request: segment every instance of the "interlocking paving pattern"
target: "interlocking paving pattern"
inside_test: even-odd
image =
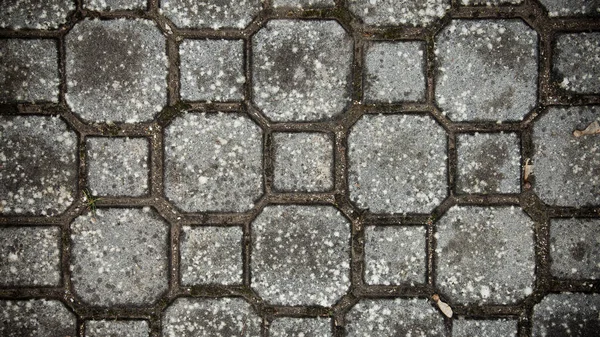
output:
[[[0,336],[264,336],[489,336],[494,337],[597,336],[600,325],[600,133],[592,131],[600,120],[600,5],[594,0],[12,0],[1,2],[0,19]]]

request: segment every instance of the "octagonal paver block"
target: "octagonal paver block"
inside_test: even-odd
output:
[[[21,39],[0,39],[0,103],[19,101],[33,102],[38,101],[45,101],[58,102],[58,87],[59,83],[57,46],[56,41],[48,39],[31,40]]]
[[[77,138],[74,132],[70,131],[65,123],[59,117],[27,116],[11,116],[5,115],[0,117],[0,168],[0,214],[25,214],[53,216],[65,211],[74,200],[78,170],[75,156],[77,144]]]
[[[61,232],[59,227],[34,227],[26,226],[14,227],[0,227],[0,286],[16,286],[20,287],[31,286],[59,286],[61,277],[60,264],[60,248]]]
[[[282,7],[297,7],[301,8],[322,7],[331,7],[335,5],[335,0],[272,0],[273,7],[277,8]]]
[[[205,1],[187,0],[161,0],[161,5],[162,13],[179,27],[184,28],[209,28],[218,29],[223,27],[240,28],[246,27],[262,8],[262,0],[209,0]]]
[[[600,294],[579,294],[563,293],[561,294],[547,294],[542,301],[534,306],[533,315],[533,322],[532,337],[559,336],[596,336],[600,330],[600,321],[597,314],[600,310]]]
[[[261,325],[262,319],[255,313],[250,305],[242,299],[238,298],[225,298],[215,299],[205,298],[201,299],[179,298],[165,310],[162,322],[162,337],[184,337],[207,336],[223,337],[230,336],[253,337],[261,336]]]
[[[66,55],[67,101],[71,108],[83,118],[92,121],[121,121],[128,122],[147,121],[153,119],[154,115],[161,110],[166,103],[166,85],[167,67],[165,39],[153,22],[149,20],[130,20],[121,19],[105,21],[86,20],[77,24],[66,37]]]
[[[350,287],[349,273],[350,251],[349,252],[350,226],[348,221],[341,213],[331,206],[310,206],[290,205],[288,206],[267,206],[252,224],[252,286],[264,300],[272,304],[289,305],[311,305],[332,306]]]
[[[577,93],[600,94],[600,32],[588,33],[562,34],[557,36],[554,48],[553,70],[554,79],[560,87],[566,90]]]
[[[535,277],[533,221],[519,208],[509,207],[467,207],[453,206],[439,221],[436,234],[437,242],[436,254],[437,262],[437,283],[442,291],[452,298],[455,303],[470,304],[468,303],[499,304],[515,303],[531,293]]]
[[[473,319],[455,319],[453,322],[453,329],[452,327],[453,336],[470,337],[482,336],[491,337],[517,337],[518,331],[518,323],[516,319],[477,320]]]
[[[446,159],[446,133],[430,116],[388,114],[390,115],[365,115],[351,129],[348,141],[349,145],[349,187],[351,200],[375,213],[404,213],[413,212],[428,213],[447,196]]]
[[[0,28],[10,28],[19,29],[23,28],[36,29],[45,29],[58,28],[59,25],[66,23],[68,14],[75,9],[75,2],[68,0],[46,0],[42,1],[36,0],[8,0],[2,2],[2,10],[0,13]]]
[[[147,321],[141,321],[129,320],[125,321],[105,320],[91,320],[85,322],[85,337],[93,337],[122,336],[125,332],[127,337],[149,337],[149,326]]]
[[[186,212],[209,211],[245,211],[252,208],[256,199],[263,194],[262,163],[262,133],[260,128],[246,116],[238,113],[189,113],[175,120],[165,131],[165,195],[178,207]]]
[[[540,0],[540,1],[548,11],[548,15],[551,17],[564,16],[600,16],[600,3],[594,0]]]
[[[84,4],[85,8],[92,10],[103,11],[125,10],[146,9],[147,5],[147,0],[84,0]]]
[[[520,20],[455,20],[441,31],[436,37],[437,74],[436,78],[435,97],[440,108],[454,121],[493,121],[520,120],[535,106],[537,98],[538,62],[537,33]]]
[[[573,134],[573,130],[582,130],[591,123],[600,119],[600,107],[590,106],[564,108],[555,107],[549,108],[547,114],[541,117],[534,126],[533,133],[534,153],[533,158],[535,183],[534,188],[539,197],[547,204],[557,206],[583,206],[600,205],[600,148],[598,144],[598,135],[589,135],[576,138]]]
[[[424,283],[426,274],[426,232],[424,227],[392,226],[369,226],[365,228],[365,281],[369,284],[382,284],[386,285],[393,284],[395,285],[405,283]]]
[[[76,294],[86,302],[98,306],[125,305],[139,305],[152,303],[167,289],[168,277],[168,241],[169,225],[151,209],[131,209],[111,208],[109,209],[98,209],[96,216],[82,215],[76,218],[71,225],[72,239],[71,261],[72,281]]]
[[[379,26],[384,25],[401,25],[424,26],[429,25],[437,19],[442,17],[450,7],[452,1],[448,0],[429,0],[425,1],[421,0],[348,0],[349,9],[356,15],[362,19],[366,24]]]
[[[253,82],[253,100],[267,117],[275,121],[298,121],[326,119],[341,113],[350,100],[350,76],[352,60],[352,39],[336,21],[311,21],[275,20],[270,22],[252,38],[252,44],[254,56],[252,60]]]
[[[591,219],[580,218],[576,219],[551,219],[550,226],[550,245],[551,267],[552,274],[560,278],[600,279],[600,219]]]
[[[288,337],[292,336],[297,337],[332,337],[331,320],[327,318],[297,318],[284,317],[280,318],[275,318],[271,323],[269,327],[269,337]]]
[[[37,336],[59,337],[72,336],[76,336],[76,317],[59,301],[34,300],[24,301],[10,301],[0,300],[0,307],[0,335],[8,337]]]
[[[346,317],[346,326],[347,336],[371,336],[375,337],[394,336],[417,336],[440,337],[445,336],[445,332],[444,321],[442,317],[431,305],[426,299],[380,299],[378,300],[362,300],[349,311]]]

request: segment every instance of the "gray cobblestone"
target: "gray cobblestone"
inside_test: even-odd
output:
[[[470,337],[484,336],[489,337],[517,337],[518,331],[517,320],[511,319],[485,320],[461,319],[455,319],[453,322],[453,336]]]
[[[84,0],[84,4],[86,8],[93,10],[103,11],[112,10],[124,10],[145,9],[147,6],[147,1],[143,0]]]
[[[10,301],[0,300],[0,333],[2,336],[11,337],[34,336],[63,337],[76,335],[76,320],[74,315],[59,301],[35,300]]]
[[[600,224],[600,220],[596,219],[552,219],[550,227],[551,256],[552,260],[551,269],[554,275],[561,278],[575,278],[600,279],[600,234],[597,229]]]
[[[310,7],[327,7],[336,5],[334,0],[273,0],[272,2],[274,7],[299,7],[303,8]]]
[[[280,318],[274,319],[269,328],[269,337],[332,337],[331,328],[331,320],[324,318],[289,318]]]
[[[10,0],[2,3],[3,9],[0,15],[0,27],[4,28],[6,27],[18,29],[28,28],[39,29],[57,28],[62,24],[66,23],[69,12],[75,10],[75,5],[73,1],[65,0],[46,0],[42,1],[32,0]]]
[[[149,327],[147,321],[117,321],[95,320],[90,320],[85,323],[86,330],[85,337],[110,337],[114,336],[125,337],[149,337]]]
[[[206,1],[198,2],[194,0],[161,0],[162,12],[179,27],[192,28],[201,28],[208,27],[214,29],[218,29],[223,27],[242,28],[246,27],[261,8],[261,0],[238,0]]]
[[[563,34],[559,35],[556,40],[554,70],[557,76],[556,80],[559,82],[559,86],[567,90],[582,93],[600,93],[600,32],[592,33]]]
[[[450,7],[450,0],[444,0],[371,0],[367,1],[359,0],[349,0],[348,3],[349,8],[354,14],[358,16],[368,25],[396,25],[401,24],[406,25],[421,26],[431,24],[436,18],[441,18]]]
[[[556,336],[591,336],[595,335],[600,327],[598,319],[598,312],[600,309],[600,295],[596,294],[573,294],[566,293],[562,294],[549,294],[539,303],[534,307],[533,322],[533,337]]]
[[[551,17],[563,16],[584,15],[593,15],[598,16],[600,12],[600,3],[595,1],[581,0],[539,0],[545,7],[548,11],[548,15]]]

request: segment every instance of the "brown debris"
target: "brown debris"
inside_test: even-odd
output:
[[[585,135],[591,135],[600,134],[600,123],[597,121],[595,121],[591,123],[583,130],[576,130],[573,132],[573,136],[577,138],[578,138]]]

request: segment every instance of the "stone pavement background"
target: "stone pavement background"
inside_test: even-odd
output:
[[[593,0],[364,0],[161,0],[4,0],[0,7],[0,336],[596,336],[600,326],[600,135],[573,136],[600,118],[600,2]],[[437,293],[455,314],[447,318],[432,298]]]

